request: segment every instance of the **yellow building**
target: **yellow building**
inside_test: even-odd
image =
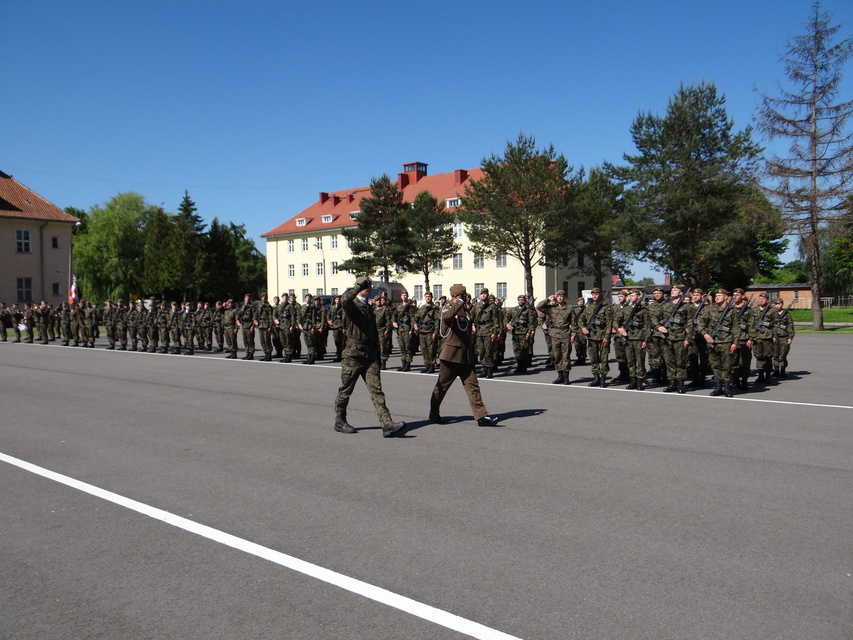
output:
[[[70,284],[72,232],[79,220],[49,202],[8,175],[0,171],[0,300],[7,304],[45,301],[56,306],[67,299]]]
[[[361,199],[370,195],[369,185],[327,193],[322,191],[314,203],[276,228],[262,235],[267,240],[267,285],[270,296],[293,292],[300,298],[306,294],[319,295],[337,295],[353,284],[354,275],[337,269],[339,264],[351,257],[343,230],[356,225],[354,217],[358,212]],[[518,260],[506,255],[490,258],[474,254],[465,234],[465,225],[453,219],[454,233],[460,246],[459,252],[441,266],[441,270],[430,275],[430,285],[436,299],[447,294],[452,284],[463,283],[472,294],[484,287],[514,305],[516,296],[525,291],[524,271]],[[468,182],[482,178],[482,169],[458,170],[429,176],[425,162],[405,163],[397,181],[406,202],[413,202],[419,192],[428,191],[436,198],[445,202],[448,216],[452,217]],[[543,266],[533,267],[534,293],[539,298],[563,288],[571,299],[592,286],[592,275],[572,275],[579,259],[582,267],[584,256],[576,257],[571,267],[550,268]],[[423,275],[406,273],[395,276],[394,280],[403,284],[412,297],[422,301],[424,290]],[[609,272],[603,278],[609,282]]]

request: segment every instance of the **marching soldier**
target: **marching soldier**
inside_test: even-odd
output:
[[[732,397],[731,383],[733,358],[738,348],[738,342],[740,338],[740,324],[733,310],[733,299],[729,298],[728,290],[718,289],[715,295],[715,302],[703,316],[703,321],[701,332],[709,347],[709,359],[711,368],[715,378],[715,388],[711,391],[710,396],[718,396],[723,394],[727,397]]]
[[[645,390],[645,354],[651,333],[651,327],[649,314],[643,303],[643,292],[637,288],[630,291],[627,306],[620,309],[614,317],[613,323],[617,334],[624,340],[626,359],[630,381],[626,388],[630,390]]]
[[[575,366],[581,366],[587,364],[587,343],[586,336],[580,330],[578,320],[585,309],[586,301],[582,296],[577,299],[577,305],[573,310],[574,318],[573,322],[576,327],[574,344],[576,355]]]
[[[754,320],[751,304],[751,298],[748,302],[745,298],[745,292],[741,287],[733,290],[734,305],[732,311],[737,316],[739,328],[738,350],[733,354],[732,385],[744,390],[748,390],[748,379],[751,373],[752,353],[750,338],[750,328]]]
[[[244,302],[239,311],[237,318],[237,326],[241,328],[243,337],[244,347],[246,354],[242,360],[253,360],[255,348],[255,327],[256,323],[255,316],[255,310],[251,300],[251,294],[244,294]]]
[[[273,346],[272,341],[272,333],[274,324],[273,313],[273,308],[267,300],[267,293],[262,293],[260,297],[260,303],[256,311],[256,324],[258,332],[260,336],[261,347],[264,352],[263,362],[271,362]]]
[[[499,337],[502,318],[497,308],[489,298],[489,291],[486,287],[480,290],[480,299],[474,306],[472,312],[475,346],[475,352],[487,378],[494,378],[496,343]]]
[[[612,382],[619,383],[627,381],[630,379],[627,363],[626,348],[625,340],[623,340],[614,327],[612,331],[614,354],[617,363],[619,374]],[[623,310],[628,306],[628,290],[622,289],[617,294],[617,302],[612,305],[612,314],[614,318]]]
[[[341,296],[334,296],[333,304],[329,312],[327,322],[328,326],[331,331],[336,350],[336,354],[334,362],[341,362],[342,358],[342,352],[345,342],[345,335],[343,323],[343,310],[341,304]]]
[[[184,346],[186,350],[186,355],[193,355],[194,351],[196,327],[196,317],[191,302],[183,302],[183,310],[180,322],[181,326],[181,333],[184,339]]]
[[[216,336],[217,346],[216,352],[220,353],[224,351],[224,333],[223,316],[225,309],[221,301],[217,300],[214,307],[211,317],[213,334]],[[212,339],[210,345],[212,348]]]
[[[688,376],[691,380],[690,387],[704,387],[706,376],[709,372],[708,357],[708,346],[699,330],[702,323],[702,314],[707,312],[709,305],[709,301],[703,290],[697,287],[691,291],[691,301],[690,305],[693,330],[691,343],[688,354]]]
[[[414,329],[414,315],[416,312],[416,303],[409,299],[407,291],[401,292],[401,303],[393,313],[392,320],[392,327],[398,331],[398,347],[399,345],[402,364],[400,371],[410,371],[411,365],[413,358],[415,342]]]
[[[693,334],[692,313],[684,295],[685,289],[684,285],[672,285],[669,301],[662,305],[656,317],[658,323],[655,329],[662,337],[661,345],[668,379],[668,384],[664,392],[676,391],[681,394],[686,392],[685,385],[687,374],[687,360],[689,344]]]
[[[768,293],[762,291],[758,297],[758,305],[753,311],[753,321],[750,326],[750,339],[747,345],[752,348],[757,363],[757,383],[768,383],[772,370],[773,349],[775,340],[775,325],[778,317],[770,302]]]
[[[593,379],[587,386],[593,386],[608,387],[606,377],[610,367],[608,362],[612,324],[612,311],[610,305],[606,304],[603,298],[601,289],[596,287],[591,290],[592,303],[585,306],[584,310],[578,320],[579,329],[587,339],[587,347],[590,360]]]
[[[393,311],[389,305],[384,292],[382,292],[377,299],[377,305],[374,310],[380,343],[381,370],[385,370],[387,366],[387,361],[392,351],[393,315]]]
[[[313,302],[313,297],[309,294],[305,296],[305,305],[302,310],[302,314],[299,321],[299,329],[301,330],[308,355],[304,364],[315,364],[316,361],[319,337],[317,329],[322,323],[322,316],[318,317],[318,311],[322,312]]]
[[[237,359],[238,341],[237,337],[238,327],[238,318],[239,312],[234,306],[233,300],[229,298],[224,305],[224,310],[222,313],[222,320],[223,334],[229,355],[225,358],[230,359]]]
[[[115,306],[111,300],[107,300],[104,304],[104,317],[103,319],[109,345],[106,349],[114,351],[117,337],[117,314]]]
[[[665,366],[663,355],[662,337],[658,332],[653,331],[647,347],[648,360],[651,371],[651,382],[655,384],[661,384],[666,377]],[[647,307],[652,326],[658,326],[661,321],[659,317],[662,306],[666,301],[665,296],[667,291],[662,287],[658,286],[654,290],[652,297],[648,302]]]

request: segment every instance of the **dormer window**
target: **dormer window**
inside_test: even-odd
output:
[[[350,219],[354,221],[356,220],[359,213],[359,211],[352,211],[354,212],[350,212],[349,215]]]
[[[461,206],[461,198],[457,197],[453,198],[450,198],[446,199],[446,207],[449,208],[455,208]]]
[[[298,218],[296,221],[296,225],[297,227],[301,227],[305,226],[307,222],[306,218]]]
[[[332,222],[333,218],[332,214],[322,215],[322,223],[327,224]]]

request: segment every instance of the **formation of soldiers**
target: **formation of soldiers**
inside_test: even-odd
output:
[[[548,351],[547,367],[556,369],[554,384],[571,384],[572,352],[575,366],[590,363],[592,378],[588,385],[606,387],[613,383],[627,383],[627,389],[643,390],[651,385],[665,385],[664,392],[686,393],[686,386],[702,388],[710,375],[715,383],[711,395],[731,396],[734,389],[748,390],[754,356],[757,370],[756,384],[787,376],[787,357],[794,334],[794,323],[780,298],[771,302],[768,293],[760,293],[755,304],[745,298],[743,289],[717,290],[712,298],[699,288],[688,292],[677,284],[668,291],[659,286],[647,301],[642,290],[620,290],[616,304],[605,302],[601,289],[593,288],[589,304],[581,297],[573,307],[562,290],[533,306],[526,295],[518,295],[516,306],[508,308],[487,289],[480,290],[477,301],[469,301],[481,374],[490,379],[504,363],[507,343],[511,343],[515,367],[506,374],[524,375],[531,366],[537,329],[541,327]],[[13,329],[16,342],[45,343],[60,340],[62,345],[93,348],[103,329],[109,349],[193,355],[196,350],[226,352],[229,359],[236,359],[241,335],[246,360],[253,360],[258,341],[265,361],[295,362],[312,364],[327,357],[330,334],[335,351],[334,361],[339,363],[346,338],[340,295],[328,307],[322,298],[306,295],[301,303],[290,293],[269,301],[264,293],[256,301],[247,293],[239,306],[231,299],[221,302],[108,301],[101,307],[87,301],[55,307],[46,303],[7,306],[0,302],[0,332],[5,342],[8,328]],[[442,337],[439,331],[439,314],[447,299],[426,293],[420,306],[404,292],[395,306],[382,294],[371,300],[379,334],[381,369],[386,369],[396,332],[402,371],[409,371],[418,352],[423,356],[423,373],[435,373]],[[619,374],[609,381],[611,345]]]

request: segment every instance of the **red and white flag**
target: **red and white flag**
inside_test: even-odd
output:
[[[78,302],[79,296],[78,287],[77,283],[76,276],[72,276],[72,283],[69,292],[69,304],[74,305]]]

